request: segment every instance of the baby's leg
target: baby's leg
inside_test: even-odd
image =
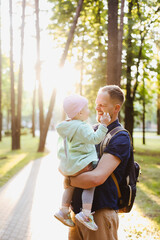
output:
[[[75,216],[77,220],[83,224],[85,226],[91,230],[96,231],[98,230],[98,227],[94,221],[93,215],[92,214],[94,213],[91,213],[93,199],[94,193],[95,188],[89,188],[91,189],[83,190],[82,197],[82,212],[79,213]]]
[[[64,191],[62,199],[62,206],[61,210],[66,213],[69,212],[69,209],[72,198],[73,193],[74,189],[75,188],[71,186],[67,188],[64,190]]]
[[[74,187],[69,187],[65,189],[63,194],[62,201],[62,205],[59,211],[54,214],[55,217],[64,224],[70,227],[73,227],[75,225],[72,220],[71,217],[69,209],[73,193]]]
[[[83,190],[82,197],[82,212],[87,216],[89,216],[91,213],[92,204],[94,195],[95,187],[93,188]]]

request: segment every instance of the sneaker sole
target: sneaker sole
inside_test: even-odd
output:
[[[54,217],[65,225],[69,227],[74,227],[76,225],[68,225],[64,220],[64,219],[57,215],[54,215]]]
[[[80,217],[78,216],[80,215],[74,217],[76,218],[76,219],[89,229],[93,231],[97,231],[98,229],[99,228],[95,229],[91,228],[90,226],[86,225],[85,224],[82,218]]]

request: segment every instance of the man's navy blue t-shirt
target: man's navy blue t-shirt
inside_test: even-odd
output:
[[[130,139],[128,133],[125,131],[121,131],[116,134],[116,135],[112,137],[109,143],[104,150],[104,153],[108,153],[118,157],[121,161],[121,162],[115,170],[114,173],[117,179],[118,183],[120,182],[124,174],[125,169],[127,164],[127,162],[130,156]],[[118,208],[118,194],[117,189],[113,180],[110,175],[107,179],[103,184],[95,188],[95,190],[93,202],[92,207],[92,211],[95,211],[104,208],[109,208],[117,210]],[[72,202],[72,207],[74,212],[77,213],[82,209],[82,193],[83,189],[77,188],[76,188],[73,195]],[[118,120],[116,120],[108,126],[108,132],[109,132],[113,129],[118,126],[120,126],[120,124]],[[99,159],[100,157],[100,145],[99,143],[96,147],[97,152]]]

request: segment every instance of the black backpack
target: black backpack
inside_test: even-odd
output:
[[[136,195],[136,186],[140,172],[140,167],[138,163],[134,161],[134,157],[132,143],[131,137],[130,137],[131,143],[131,148],[130,157],[128,160],[128,162],[126,168],[125,173],[119,185],[118,182],[116,178],[114,173],[111,174],[111,176],[117,188],[118,194],[118,202],[119,212],[121,212],[126,213],[131,211]],[[109,142],[114,135],[121,131],[127,131],[129,135],[130,136],[130,135],[128,131],[121,126],[118,126],[110,131],[106,136],[102,142],[100,146],[100,155],[102,156],[104,149],[109,143]]]

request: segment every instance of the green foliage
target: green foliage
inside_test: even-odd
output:
[[[30,133],[32,131],[30,129],[26,128],[21,128],[21,135],[26,135]],[[7,130],[5,131],[4,132],[5,136],[11,136],[11,130]]]
[[[3,111],[10,108],[10,73],[9,62],[9,58],[8,58],[4,56],[2,58],[2,111],[5,112]]]
[[[55,41],[58,39],[59,44],[61,44],[58,46],[64,47],[64,44],[67,38],[67,35],[71,26],[76,9],[77,5],[77,1],[69,1],[63,0],[61,1],[49,0],[49,2],[53,3],[53,15],[51,19],[52,23],[52,24],[49,25],[50,32],[51,32]]]
[[[104,64],[106,64],[106,47],[104,43],[106,42],[107,34],[106,28],[107,10],[106,3],[101,0],[92,1],[84,0],[83,6],[78,22],[73,42],[70,50],[69,57],[70,59],[73,55],[76,60],[76,68],[81,69],[83,61],[83,72],[85,76],[85,79],[83,79],[83,87],[85,87],[83,94],[87,94],[91,101],[95,98],[95,92],[99,87],[104,85],[105,81],[105,69]],[[61,9],[59,1],[52,1],[54,6],[53,9],[52,25],[51,23],[50,26],[51,32],[57,41],[58,46],[62,46],[62,41],[64,45],[69,29],[73,21],[73,18],[77,4],[77,1],[65,1],[68,7],[69,11],[67,11],[65,17],[63,14],[63,10]],[[62,16],[60,20],[58,16]],[[67,30],[64,33],[64,29]],[[65,18],[68,17],[68,20]]]
[[[135,90],[134,107],[134,115],[136,116],[136,120],[141,121],[142,102],[144,91],[142,91],[143,87],[143,79],[145,79],[145,90],[146,112],[147,116],[152,115],[155,120],[156,103],[153,108],[152,108],[156,93],[154,89],[159,90],[156,86],[156,72],[158,77],[158,72],[157,57],[155,57],[155,47],[160,45],[159,37],[160,2],[156,0],[153,1],[149,0],[127,0],[124,11],[124,29],[123,44],[121,85],[127,95],[126,85],[130,80],[130,95],[131,99]],[[80,71],[83,63],[83,81],[82,85],[83,93],[89,100],[90,108],[94,109],[95,100],[98,89],[106,84],[107,46],[107,31],[108,9],[107,2],[103,0],[94,0],[92,1],[84,0],[83,7],[81,11],[71,48],[69,52],[68,59],[74,58],[76,61],[75,67]],[[48,0],[53,3],[53,13],[50,26],[50,31],[54,39],[59,47],[64,47],[70,27],[71,27],[75,13],[78,1],[65,0],[61,1],[55,0]],[[129,16],[128,7],[131,2],[132,6],[131,16]],[[131,73],[129,78],[127,72],[128,65],[131,67]],[[128,52],[130,55],[130,59],[127,59]],[[120,3],[119,5],[119,18],[120,16]],[[129,26],[131,26],[131,32],[129,32]],[[129,45],[129,37],[131,41],[131,45]],[[153,65],[153,59],[155,60]]]
[[[98,68],[91,70],[93,71],[90,78],[89,79],[88,84],[86,84],[85,89],[85,95],[89,100],[90,98],[89,105],[90,108],[94,113],[95,109],[95,102],[97,93],[100,87],[102,87],[106,85],[106,57],[101,58],[101,61],[98,62],[96,59],[94,61],[97,67]]]
[[[156,29],[157,22],[159,22],[160,10],[157,1],[142,1],[144,0],[136,1],[131,0],[128,4],[128,14],[125,15],[128,21],[124,26],[124,43],[123,58],[122,85],[125,86],[126,84],[126,94],[129,104],[131,98],[134,103],[134,115],[136,118],[136,122],[141,122],[143,99],[145,102],[146,111],[151,110],[148,115],[149,117],[153,116],[151,121],[155,120],[156,104],[153,109],[150,108],[151,102],[153,102],[155,98],[155,72],[156,68],[152,68],[158,63],[156,61],[152,62],[155,57],[155,46],[154,38],[152,38],[152,29]]]
[[[11,97],[11,92],[10,85],[11,87],[10,76],[10,62],[9,58],[4,55],[2,57],[2,110],[4,122],[4,123],[8,120],[6,120],[8,113],[10,114],[11,106],[11,102],[10,95]],[[22,109],[22,119],[23,117],[27,117],[29,116],[31,120],[32,108],[32,103],[31,101],[32,97],[32,93],[27,91],[23,90]],[[15,72],[15,88],[16,100],[17,98],[18,72]],[[5,123],[4,126],[6,125]],[[16,103],[17,105],[17,102]]]
[[[134,106],[135,124],[140,123],[142,117],[143,111],[142,106],[143,108],[143,100],[145,103],[145,109],[146,121],[155,122],[156,117],[155,115],[156,111],[156,107],[157,107],[155,103],[156,101],[156,97],[157,93],[156,92],[156,88],[154,83],[153,82],[151,86],[151,79],[153,78],[152,74],[153,72],[145,66],[145,63],[143,66],[144,70],[143,71],[143,78],[139,83],[135,99]]]

